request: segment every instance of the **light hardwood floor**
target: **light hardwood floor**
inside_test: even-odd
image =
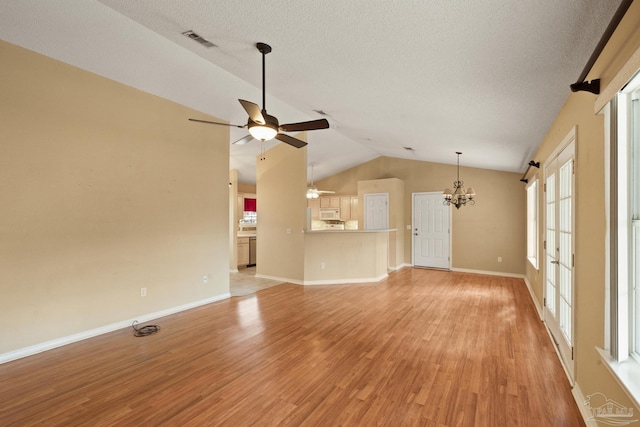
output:
[[[169,316],[153,322],[162,326],[159,334],[135,339],[127,328],[0,366],[0,425],[103,426],[273,426],[277,425],[308,426],[529,426],[533,427],[584,426],[568,382],[524,284],[520,279],[405,268],[379,283],[306,287],[284,284]]]

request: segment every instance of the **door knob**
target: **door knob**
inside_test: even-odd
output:
[[[553,264],[559,264],[559,261],[555,260],[549,261]]]

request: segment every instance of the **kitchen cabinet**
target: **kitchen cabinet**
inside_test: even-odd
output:
[[[311,208],[311,218],[314,219],[318,219],[319,217],[320,205],[320,199],[318,198],[316,199],[307,199],[307,207]]]
[[[351,204],[350,215],[350,219],[354,220],[358,220],[359,210],[358,196],[351,196],[350,199]]]
[[[319,219],[319,214],[320,208],[335,208],[340,209],[340,219],[344,221],[351,220],[357,220],[359,212],[358,197],[356,196],[322,196],[317,199],[307,199],[307,207],[310,207],[312,211],[312,219]]]
[[[340,212],[341,220],[345,221],[351,219],[351,197],[349,196],[341,196],[340,199]]]
[[[237,242],[237,266],[245,266],[249,264],[249,237],[238,237]]]
[[[324,196],[319,198],[320,200],[320,208],[340,208],[340,197],[338,196]]]

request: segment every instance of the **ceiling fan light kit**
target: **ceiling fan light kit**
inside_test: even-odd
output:
[[[278,132],[277,127],[277,120],[276,122],[276,126],[274,126],[270,123],[268,123],[268,117],[266,124],[261,124],[253,122],[248,125],[249,131],[252,137],[258,140],[263,141],[268,141],[272,139],[276,136]]]
[[[319,193],[316,187],[312,186],[311,186],[307,188],[306,197],[308,199],[315,199],[319,198]]]
[[[257,42],[256,47],[262,55],[262,100],[263,106],[262,110],[257,104],[245,100],[239,99],[240,103],[248,114],[248,121],[246,125],[238,125],[195,119],[188,119],[197,122],[218,125],[231,126],[241,128],[248,128],[249,134],[232,144],[244,144],[254,139],[264,142],[275,138],[294,147],[299,148],[306,146],[306,142],[281,132],[296,132],[316,130],[329,128],[329,122],[325,119],[321,119],[302,122],[279,125],[278,119],[274,116],[267,114],[266,107],[265,70],[265,55],[271,52],[272,48],[267,43]]]
[[[313,172],[314,168],[314,163],[310,163],[311,169],[311,184],[307,187],[306,196],[307,199],[315,199],[319,198],[321,193],[326,194],[331,194],[335,193],[334,191],[320,190],[314,185],[314,176]]]
[[[469,186],[465,192],[464,186],[464,182],[460,180],[459,167],[459,158],[462,153],[460,152],[456,152],[458,157],[457,164],[457,178],[454,182],[454,190],[447,188],[443,191],[444,196],[444,200],[443,204],[447,206],[454,205],[458,210],[461,206],[472,205],[476,204],[474,198],[476,194],[474,189]]]

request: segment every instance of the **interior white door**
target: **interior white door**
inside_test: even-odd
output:
[[[364,229],[369,230],[374,230],[389,229],[389,214],[388,207],[389,193],[372,193],[370,194],[364,194]]]
[[[544,315],[546,324],[554,338],[561,357],[571,377],[574,375],[573,344],[574,336],[573,308],[574,284],[574,200],[574,165],[575,149],[573,141],[557,155],[545,164],[545,297]]]
[[[443,197],[441,192],[435,193],[413,193],[413,212],[412,229],[413,239],[413,264],[417,266],[450,269],[450,227],[451,207],[443,205]]]

